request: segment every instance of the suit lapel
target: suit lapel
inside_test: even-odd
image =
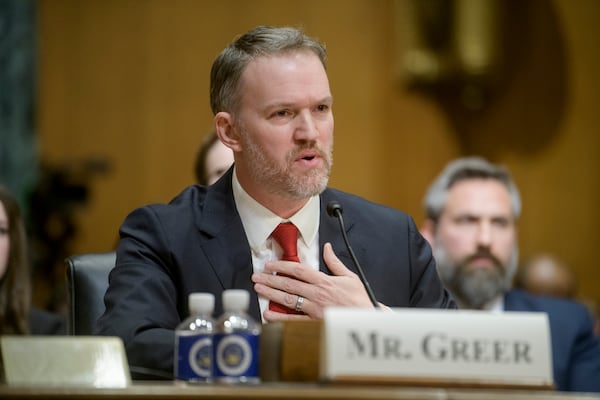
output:
[[[249,307],[249,313],[260,321],[258,298],[255,294],[251,277],[253,270],[250,247],[233,198],[231,181],[233,166],[221,179],[208,189],[201,212],[197,213],[196,225],[202,234],[203,239],[200,244],[209,260],[210,265],[221,284],[223,290],[230,289],[244,289],[252,294]]]

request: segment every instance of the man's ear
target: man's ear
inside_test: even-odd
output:
[[[226,112],[219,112],[215,115],[214,120],[216,133],[223,144],[231,149],[232,151],[237,152],[241,150],[241,145],[239,139],[239,132],[237,128],[234,123],[233,117],[230,113]]]
[[[426,219],[423,223],[420,229],[420,232],[423,237],[428,241],[431,247],[434,247],[435,243],[434,244],[435,238],[435,222],[431,219]]]

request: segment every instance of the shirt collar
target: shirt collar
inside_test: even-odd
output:
[[[320,207],[319,195],[312,196],[302,208],[298,212],[288,219],[283,219],[272,212],[252,198],[242,187],[237,178],[234,165],[234,170],[232,175],[232,185],[234,200],[249,242],[251,249],[258,252],[265,244],[270,235],[279,223],[290,221],[298,228],[301,239],[306,246],[310,246],[316,239],[319,225]]]
[[[491,311],[496,311],[498,312],[505,311],[505,296],[499,296],[501,297],[497,298],[495,302],[490,308]]]
[[[501,295],[495,299],[486,304],[485,309],[492,312],[500,312],[504,311],[504,296]]]

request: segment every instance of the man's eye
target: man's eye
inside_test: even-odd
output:
[[[327,111],[329,110],[329,106],[324,104],[317,106],[317,110],[322,112]]]
[[[505,228],[509,226],[509,221],[506,219],[495,219],[494,221],[493,219],[493,224],[501,228]]]
[[[457,218],[456,221],[459,224],[470,224],[476,221],[476,219],[469,217],[459,217],[461,218]]]
[[[280,110],[278,111],[277,111],[273,114],[277,117],[286,117],[290,115],[291,113],[290,114],[289,110]]]

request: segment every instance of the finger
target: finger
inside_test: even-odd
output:
[[[278,272],[277,274],[267,273],[253,273],[251,279],[256,284],[258,283],[268,287],[289,293],[298,293],[301,291],[306,290],[307,282],[287,273]],[[303,274],[294,274],[298,276]],[[290,273],[294,271],[286,271]]]
[[[316,269],[306,264],[302,264],[294,262],[284,261],[270,261],[265,264],[264,272],[272,276],[276,276],[271,273],[275,273],[279,276],[286,276],[291,277],[298,281],[309,283],[317,283],[321,278],[322,273]]]
[[[331,243],[325,243],[323,253],[323,257],[326,264],[333,275],[342,276],[350,276],[355,274],[346,267],[336,255],[333,250]]]
[[[269,300],[277,303],[287,307],[287,308],[294,309],[296,306],[298,295],[294,294],[294,292],[288,292],[280,290],[276,288],[259,283],[255,283],[254,289],[258,295]]]
[[[291,313],[281,312],[279,308],[273,308],[269,307],[263,314],[266,320],[272,321],[273,320],[296,320],[310,318],[322,318],[322,315],[318,316],[312,315],[311,310],[313,307],[309,304],[309,300],[297,295],[296,297],[296,301],[293,307],[287,307],[291,310],[295,310],[295,313]],[[305,317],[303,318],[295,318],[297,317]]]
[[[263,314],[265,320],[269,322],[282,321],[298,321],[305,320],[303,321],[314,319],[310,315],[306,314],[286,314],[272,311],[267,309]]]
[[[263,314],[265,320],[269,321],[304,320],[323,320],[323,308],[318,304],[306,298],[302,297],[303,300],[298,308],[298,297],[296,297],[296,303],[293,309],[303,312],[299,314],[286,314],[267,309]]]
[[[278,261],[270,261],[265,263],[264,267],[263,272],[271,274],[274,273],[281,273],[287,275],[293,275],[295,269],[300,269],[296,267],[303,267],[301,263],[290,261],[276,260]]]

